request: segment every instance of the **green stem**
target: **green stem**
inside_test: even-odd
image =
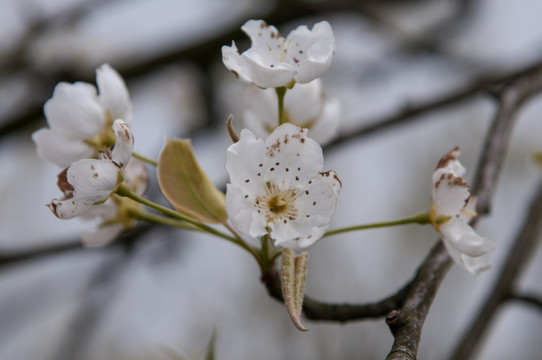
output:
[[[156,203],[155,203],[136,194],[131,191],[128,186],[123,183],[121,183],[117,189],[116,193],[121,196],[127,197],[135,201],[159,211],[174,218],[181,220],[198,228],[204,231],[217,236],[238,244],[240,242],[235,238],[221,232],[220,231],[182,214],[176,211]]]
[[[158,162],[147,157],[136,152],[132,152],[132,156],[150,164],[156,166],[158,165]]]
[[[202,231],[201,229],[185,222],[180,221],[169,217],[153,214],[140,210],[129,210],[129,215],[140,220],[146,221],[148,222],[178,227],[186,229]]]
[[[278,98],[278,108],[279,122],[279,126],[285,123],[284,101],[285,94],[287,90],[288,89],[284,86],[280,87],[275,88]]]
[[[338,234],[351,231],[361,230],[374,228],[395,226],[407,224],[411,223],[426,224],[431,222],[429,212],[422,212],[410,217],[388,221],[383,222],[379,222],[357,225],[335,229],[329,230],[324,234],[324,237]]]

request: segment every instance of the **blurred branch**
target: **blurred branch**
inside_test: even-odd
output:
[[[537,191],[526,213],[526,217],[522,226],[511,248],[507,253],[508,255],[493,287],[488,293],[479,310],[467,330],[463,335],[450,359],[453,360],[467,360],[474,356],[474,352],[482,341],[484,333],[491,323],[493,316],[498,309],[513,293],[517,285],[517,280],[525,268],[529,263],[529,258],[533,256],[539,243],[540,235],[542,227],[542,180],[538,185]],[[514,296],[513,298],[540,305],[540,298]]]
[[[54,256],[69,252],[78,251],[89,251],[90,249],[84,246],[78,238],[72,242],[58,245],[51,245],[27,250],[4,252],[0,252],[0,271],[3,269],[13,265],[20,264],[25,262],[38,260],[45,257]],[[135,229],[125,235],[121,236],[108,246],[95,249],[96,250],[107,250],[114,247],[123,246],[129,250],[133,247],[135,243],[139,241],[154,228],[157,227],[153,224],[138,225]]]
[[[366,136],[371,135],[379,131],[391,129],[399,125],[406,125],[412,122],[421,120],[420,115],[424,115],[432,111],[439,110],[466,101],[474,96],[494,89],[498,86],[523,77],[527,78],[533,74],[541,71],[542,67],[542,58],[539,61],[529,66],[504,75],[487,77],[483,77],[464,87],[456,91],[437,99],[433,99],[416,106],[411,106],[403,108],[393,115],[362,121],[370,124],[336,138],[333,142],[327,145],[328,148],[336,146],[348,141],[354,140]]]
[[[508,297],[507,301],[514,301],[524,303],[535,307],[540,311],[542,311],[542,295],[538,294],[516,294]]]
[[[517,117],[517,114],[524,102],[542,91],[542,68],[538,68],[530,74],[522,76],[509,83],[504,85],[500,88],[495,88],[492,92],[498,101],[499,106],[490,131],[492,135],[487,137],[485,143],[483,153],[481,160],[483,166],[479,167],[474,182],[474,191],[478,199],[477,210],[479,214],[486,214],[490,212],[491,200],[500,171],[511,136],[513,126]]]

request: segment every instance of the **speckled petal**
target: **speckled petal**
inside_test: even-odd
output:
[[[62,200],[55,199],[48,205],[52,212],[58,217],[62,219],[69,219],[80,215],[86,212],[95,204],[106,200],[116,188],[119,178],[119,168],[113,162],[108,160],[83,159],[73,163],[68,169],[67,174],[67,181],[73,188],[73,193],[72,197]]]
[[[132,152],[134,143],[134,140],[132,132],[130,128],[126,122],[120,119],[114,121],[112,126],[116,136],[116,142],[114,147],[111,153],[111,160],[114,161],[122,170],[127,165],[131,157]]]
[[[297,67],[297,72],[295,76],[295,80],[300,83],[307,83],[320,76],[327,71],[331,63],[335,48],[333,32],[330,24],[325,20],[314,25],[311,31],[305,26],[300,26],[288,36],[287,41],[291,41],[293,48],[291,55],[293,61]]]

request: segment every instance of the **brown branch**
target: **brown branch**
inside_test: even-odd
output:
[[[321,302],[305,296],[303,306],[303,312],[306,317],[314,321],[331,321],[344,323],[345,322],[370,318],[378,318],[384,316],[394,309],[400,306],[410,289],[410,283],[408,283],[396,293],[376,302],[364,304],[351,304],[343,303],[333,304]],[[280,280],[276,273],[261,277],[270,296],[282,302],[283,302]]]
[[[542,180],[538,186],[537,192],[527,212],[526,213],[527,217],[510,250],[502,268],[492,289],[487,295],[481,306],[477,316],[471,323],[467,330],[463,335],[450,359],[453,360],[466,360],[473,356],[479,344],[481,344],[485,331],[492,322],[493,316],[498,309],[514,292],[517,280],[529,262],[529,258],[535,253],[542,227]]]
[[[451,265],[452,261],[442,242],[440,240],[433,248],[424,261],[418,271],[412,283],[411,289],[402,307],[389,313],[386,321],[394,337],[394,342],[391,350],[386,359],[389,360],[412,360],[416,359],[422,328],[427,314],[440,284]]]

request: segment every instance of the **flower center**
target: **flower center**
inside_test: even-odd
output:
[[[263,211],[265,215],[268,224],[277,221],[282,221],[286,223],[290,220],[295,220],[298,211],[295,205],[296,193],[294,189],[284,189],[267,181],[264,195],[256,197],[255,204],[258,209],[258,213]]]
[[[96,149],[96,155],[101,151],[103,151],[109,148],[113,147],[116,141],[116,137],[112,125],[113,121],[108,111],[107,110],[106,116],[106,120],[102,129],[99,133],[92,137],[85,140],[86,143]]]
[[[287,207],[287,203],[283,197],[279,195],[277,195],[272,197],[272,198],[268,200],[269,210],[273,213],[278,214],[284,212],[284,211]]]

